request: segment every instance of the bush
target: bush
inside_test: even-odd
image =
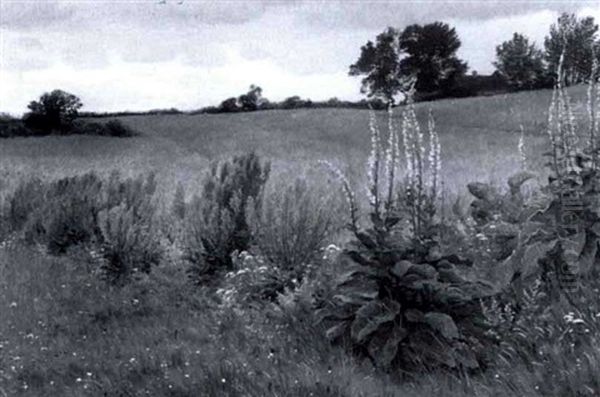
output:
[[[220,271],[231,269],[232,263],[230,255],[235,251],[246,251],[250,244],[250,234],[246,218],[246,212],[249,204],[260,205],[260,196],[270,173],[270,163],[261,163],[260,159],[254,152],[246,155],[238,156],[227,162],[213,164],[209,173],[205,179],[201,196],[195,196],[190,203],[186,229],[185,257],[191,264],[189,271],[191,276],[198,282]]]
[[[51,92],[43,94],[38,101],[32,101],[27,107],[31,110],[22,118],[25,124],[29,129],[38,130],[43,133],[50,133],[54,131],[63,132],[70,129],[74,120],[77,116],[79,110],[82,106],[80,99],[74,95],[61,90],[55,90]]]
[[[156,188],[155,178],[152,174],[145,179],[141,177],[123,180],[114,172],[108,181],[104,181],[92,172],[84,175],[64,178],[51,182],[44,183],[35,179],[18,186],[14,194],[9,198],[7,219],[13,232],[21,232],[26,241],[44,246],[49,253],[55,255],[67,253],[70,248],[81,245],[97,246],[103,258],[103,270],[110,280],[122,280],[136,268],[142,271],[149,271],[150,266],[158,263],[161,257],[160,243],[154,222],[155,207],[152,202]]]
[[[150,174],[146,178],[140,177],[121,181],[117,173],[112,173],[107,189],[107,204],[98,217],[101,234],[101,254],[104,259],[103,270],[108,279],[113,282],[121,282],[126,280],[136,271],[148,273],[153,265],[158,265],[162,257],[162,251],[155,216],[156,211],[153,199],[156,189],[155,174]]]
[[[115,137],[130,137],[140,135],[131,128],[126,125],[118,119],[112,119],[105,123],[82,121],[78,120],[74,122],[73,127],[69,132],[69,134],[91,135]]]
[[[248,220],[254,241],[262,255],[275,266],[288,273],[294,273],[292,277],[300,278],[303,271],[301,267],[308,264],[318,256],[321,249],[333,232],[341,228],[342,223],[337,217],[336,209],[337,205],[336,197],[323,191],[308,186],[305,180],[297,179],[293,185],[286,187],[280,185],[274,186],[266,192],[261,205],[257,207],[251,205]]]
[[[31,243],[42,244],[51,254],[60,254],[65,252],[74,245],[91,242],[96,234],[95,225],[95,220],[101,205],[99,198],[102,182],[95,174],[91,173],[80,176],[70,177],[47,183],[43,183],[39,180],[33,180],[19,186],[9,201],[9,216],[13,231],[22,231],[25,239]]]
[[[138,135],[134,130],[127,126],[119,120],[114,119],[109,121],[105,125],[105,129],[104,127],[105,132],[103,135],[114,137],[129,137],[133,136]]]
[[[29,136],[34,133],[27,128],[21,120],[14,118],[9,115],[4,114],[0,114],[0,138],[6,138],[20,136]]]

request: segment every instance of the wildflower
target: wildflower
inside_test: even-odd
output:
[[[12,302],[11,302],[9,306],[10,308],[14,308],[17,307],[17,303],[14,301]]]
[[[222,378],[221,381],[224,385],[226,383],[226,379],[224,378]]]
[[[76,382],[78,383],[82,382],[82,379],[80,378],[76,378]]]
[[[91,377],[92,375],[92,373],[91,372],[87,372],[86,375],[86,376]]]

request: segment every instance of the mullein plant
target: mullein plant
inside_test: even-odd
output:
[[[404,109],[401,130],[395,126],[392,107],[388,108],[388,136],[384,139],[376,121],[374,112],[370,112],[369,127],[371,139],[371,150],[367,164],[369,211],[370,218],[367,227],[359,227],[355,195],[343,173],[328,163],[341,183],[350,206],[351,226],[354,236],[335,260],[344,270],[334,283],[335,295],[318,303],[317,318],[328,326],[327,335],[332,341],[341,341],[355,353],[370,358],[377,366],[385,368],[399,367],[409,371],[438,367],[472,369],[479,367],[485,342],[482,338],[483,316],[479,299],[493,293],[491,286],[484,283],[468,281],[462,278],[454,266],[462,261],[457,255],[444,255],[435,237],[435,209],[440,189],[441,151],[433,117],[428,116],[428,141],[419,127],[413,102],[409,99]],[[404,156],[406,168],[402,169],[401,152]]]
[[[547,164],[551,171],[547,188],[549,202],[542,208],[525,208],[524,212],[532,214],[523,220],[517,246],[503,267],[511,285],[521,290],[539,277],[543,280],[549,297],[556,299],[564,297],[570,300],[579,289],[581,282],[599,272],[594,266],[599,256],[600,235],[597,231],[600,226],[600,175],[597,166],[598,147],[597,143],[598,123],[598,64],[594,61],[587,93],[587,112],[589,128],[586,132],[574,117],[570,97],[563,83],[564,77],[562,66],[565,57],[561,56],[548,115],[548,133],[551,149],[546,155],[551,159]],[[587,131],[588,137],[583,137]]]

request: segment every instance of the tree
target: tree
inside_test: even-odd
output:
[[[416,93],[439,93],[443,95],[449,95],[456,85],[458,80],[466,73],[467,65],[455,55],[461,44],[455,29],[442,22],[436,22],[422,26],[417,24],[408,26],[402,33],[391,27],[376,37],[376,44],[370,41],[362,47],[360,56],[356,63],[350,66],[350,76],[367,75],[363,78],[361,91],[371,97],[384,99],[389,103],[393,103],[395,95],[405,92],[412,80],[416,78]]]
[[[349,75],[352,76],[367,75],[362,80],[361,92],[366,94],[369,98],[373,97],[382,99],[393,104],[395,95],[404,90],[404,82],[401,78],[399,64],[400,60],[399,55],[399,32],[390,26],[387,30],[377,36],[375,45],[371,40],[361,47],[361,53],[359,58],[355,63],[350,66]]]
[[[416,76],[416,93],[440,93],[444,96],[448,96],[456,86],[459,79],[464,76],[468,68],[467,64],[457,57],[456,52],[461,47],[461,42],[455,30],[445,23],[439,22],[422,25],[415,24],[406,27],[400,37],[400,51],[407,55],[400,62],[400,74]]]
[[[543,53],[533,43],[531,44],[526,36],[515,32],[511,40],[504,42],[496,47],[496,61],[493,63],[498,71],[514,89],[520,90],[525,89],[530,89],[538,87],[543,83],[544,75]]]
[[[55,131],[63,131],[68,129],[72,126],[73,120],[77,117],[79,109],[83,106],[80,100],[77,96],[58,89],[48,93],[44,93],[38,101],[32,101],[28,106],[30,112],[26,113],[23,119],[28,127],[48,132]]]
[[[564,51],[563,70],[565,83],[568,85],[575,84],[586,81],[589,77],[592,67],[594,56],[600,56],[599,45],[596,41],[596,36],[598,29],[598,25],[594,23],[594,17],[587,17],[579,19],[573,14],[563,13],[558,19],[557,23],[551,25],[550,32],[546,37],[544,42],[545,48],[545,58],[547,65],[549,74],[554,76],[558,68],[559,60]]]
[[[234,97],[232,97],[225,100],[220,104],[219,108],[220,112],[237,112],[241,110],[241,107],[239,106],[238,99]]]
[[[263,100],[262,95],[262,88],[258,86],[251,85],[249,89],[248,93],[242,95],[237,99],[243,111],[254,111],[258,109],[261,105]]]

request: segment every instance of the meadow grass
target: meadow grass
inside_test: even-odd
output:
[[[105,175],[115,168],[128,176],[155,170],[165,192],[172,194],[178,181],[184,183],[191,195],[210,162],[253,150],[272,162],[275,171],[296,173],[314,169],[318,160],[327,159],[342,168],[354,183],[362,186],[366,176],[364,166],[369,150],[368,111],[352,109],[301,109],[285,111],[266,111],[234,114],[160,115],[120,117],[121,121],[143,135],[124,139],[87,136],[0,139],[0,191],[9,190],[26,175],[34,173],[54,178],[93,170]],[[416,104],[417,115],[422,124],[426,123],[427,113],[431,109],[441,139],[443,168],[442,179],[448,194],[465,195],[467,183],[480,180],[503,185],[508,176],[520,169],[520,158],[517,150],[521,124],[525,132],[525,152],[532,161],[530,165],[534,170],[540,170],[542,161],[540,154],[547,149],[546,127],[547,121],[547,108],[551,98],[550,89],[487,97],[445,100]],[[572,96],[576,101],[575,112],[585,112],[585,87],[572,87]],[[378,112],[379,125],[387,124],[385,112]],[[394,116],[398,125],[401,117],[401,109],[396,109]]]

